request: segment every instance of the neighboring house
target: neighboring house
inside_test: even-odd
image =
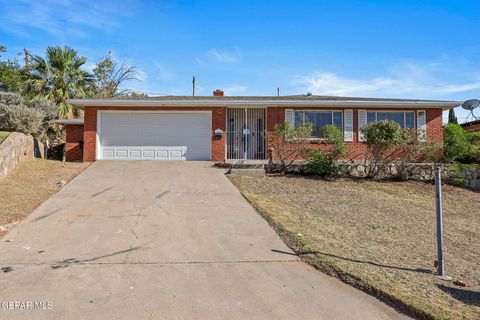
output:
[[[311,142],[312,149],[319,145],[318,132],[324,125],[333,124],[342,130],[349,152],[347,157],[351,159],[361,159],[365,153],[365,145],[362,141],[361,128],[366,124],[385,119],[390,119],[399,123],[401,127],[418,129],[430,141],[443,141],[442,120],[442,111],[458,106],[461,102],[453,101],[360,98],[305,95],[283,96],[224,96],[222,90],[216,90],[213,96],[170,96],[135,99],[88,99],[68,100],[69,103],[84,109],[84,119],[56,121],[66,126],[66,160],[71,161],[93,161],[99,159],[142,159],[161,160],[168,159],[209,160],[220,162],[242,159],[265,160],[268,156],[268,145],[265,133],[273,131],[276,124],[286,121],[290,122],[293,126],[309,122],[313,123],[314,131]]]
[[[474,120],[476,121],[472,121],[460,124],[463,128],[465,131],[469,132],[473,132],[480,131],[480,120]]]

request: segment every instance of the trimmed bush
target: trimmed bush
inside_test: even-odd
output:
[[[322,177],[327,177],[336,176],[340,173],[340,168],[336,162],[338,158],[344,155],[347,151],[342,133],[336,126],[328,125],[323,127],[320,133],[320,138],[324,141],[320,150],[312,150],[307,153],[307,157],[311,159],[306,163],[306,169],[307,173],[318,175]]]

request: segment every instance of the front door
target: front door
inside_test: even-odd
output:
[[[266,108],[227,108],[227,159],[266,159],[266,149],[265,128]]]

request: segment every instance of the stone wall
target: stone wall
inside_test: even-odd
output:
[[[399,179],[425,181],[434,181],[434,163],[412,163],[404,164],[400,162],[392,161],[383,168],[376,178],[379,179]],[[340,176],[358,178],[367,178],[371,170],[372,162],[367,160],[341,160],[336,163],[340,166]],[[305,165],[307,163],[303,161],[299,161],[290,167],[289,173],[293,173],[308,174]],[[277,163],[272,163],[267,165],[266,166],[266,171],[271,173],[279,171],[280,167]],[[449,165],[444,165],[442,176],[446,178],[450,176],[451,166]]]
[[[425,181],[432,181],[435,179],[434,172],[435,167],[433,163],[404,163],[395,161],[391,161],[379,172],[378,179],[390,179],[394,178],[410,180]],[[373,164],[369,161],[341,161],[339,163],[342,169],[342,175],[361,178],[367,177]],[[449,178],[451,174],[451,165],[442,165],[442,177],[445,179]]]
[[[452,172],[452,177],[451,179],[453,183],[469,188],[473,189],[480,190],[480,165],[458,165],[458,168]]]
[[[2,180],[15,166],[21,162],[24,157],[33,157],[42,158],[44,155],[44,145],[31,136],[16,132],[12,132],[0,145],[0,180]]]
[[[398,179],[431,182],[435,180],[434,171],[435,167],[433,163],[410,163],[406,164],[393,161],[386,165],[384,169],[376,179]],[[442,164],[442,181],[447,183],[461,186],[476,190],[480,190],[480,165],[461,165]],[[345,177],[360,178],[364,178],[368,177],[368,173],[372,164],[370,161],[350,160],[348,161],[338,161],[340,168],[340,176]],[[306,162],[302,161],[298,161],[291,166],[287,173],[307,174],[305,166]],[[274,162],[265,165],[265,171],[268,173],[275,173],[280,171],[280,165]]]

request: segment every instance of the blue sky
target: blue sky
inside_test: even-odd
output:
[[[25,48],[42,56],[47,45],[70,45],[88,58],[88,68],[109,51],[121,62],[125,61],[138,67],[140,80],[128,83],[128,88],[154,95],[165,94],[191,94],[191,77],[197,75],[198,95],[210,95],[215,88],[223,88],[227,95],[275,95],[277,86],[284,95],[311,92],[315,94],[356,96],[463,100],[480,96],[480,1],[305,1],[301,0],[255,1],[138,1],[0,0],[0,44],[7,45],[8,51],[5,57],[14,57]],[[468,113],[456,109],[460,122]]]

